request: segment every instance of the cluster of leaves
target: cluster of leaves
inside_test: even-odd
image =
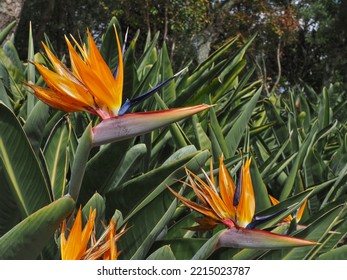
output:
[[[90,122],[95,123],[99,120],[84,113],[67,114],[52,109],[29,94],[22,82],[27,81],[43,85],[32,64],[20,61],[12,40],[4,42],[0,52],[0,259],[59,259],[59,224],[79,206],[88,214],[90,207],[97,209],[97,220],[101,224],[113,217],[121,228],[125,223],[129,230],[119,239],[120,259],[292,259],[346,258],[347,250],[344,240],[347,231],[345,202],[346,198],[347,146],[345,120],[342,109],[345,101],[332,87],[317,95],[312,89],[294,89],[285,95],[262,98],[260,81],[250,82],[254,69],[246,70],[245,52],[252,42],[253,38],[241,47],[236,47],[239,38],[234,38],[216,51],[204,62],[194,69],[184,73],[134,110],[141,111],[193,105],[202,103],[215,104],[210,110],[162,129],[134,138],[91,149],[84,172],[74,166],[76,152],[82,141],[81,136]],[[216,249],[219,229],[198,233],[185,229],[195,225],[196,214],[180,204],[168,190],[168,185],[177,190],[182,188],[186,168],[199,175],[208,168],[210,159],[218,166],[218,159],[222,153],[233,177],[241,165],[243,155],[252,156],[251,172],[256,199],[256,214],[266,215],[275,213],[280,209],[290,208],[264,224],[260,228],[320,242],[316,246],[278,250],[223,248]],[[124,55],[124,99],[133,97],[174,75],[165,42],[160,49],[157,45],[158,34],[148,38],[141,57],[135,57],[137,34],[130,43]],[[100,51],[111,69],[115,69],[117,62],[113,25],[118,22],[113,18],[102,40]],[[290,223],[282,224],[282,220],[300,206],[305,200],[309,201],[299,226],[294,217]],[[67,196],[72,178],[76,178],[75,172],[82,176],[81,188],[77,201]],[[34,60],[31,34],[29,34],[28,60]],[[278,205],[272,206],[269,199],[269,193],[281,201]],[[6,37],[8,29],[0,33],[0,43]],[[193,193],[182,189],[185,195],[194,199]],[[34,59],[46,61],[42,55],[36,54]],[[53,50],[48,37],[46,43]]]

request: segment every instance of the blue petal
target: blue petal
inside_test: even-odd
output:
[[[121,107],[118,113],[119,116],[123,115],[128,112],[131,108],[142,102],[153,95],[157,91],[179,75],[184,71],[187,69],[185,68],[168,79],[164,81],[157,85],[147,92],[141,95],[130,100],[126,100],[124,104]]]
[[[248,224],[246,228],[251,229],[258,225],[271,219],[277,216],[291,208],[296,204],[290,206],[280,210],[274,213],[269,215],[259,216],[255,216],[250,224]]]

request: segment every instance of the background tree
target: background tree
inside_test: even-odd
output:
[[[19,21],[22,8],[25,0],[0,0],[0,30],[2,30],[13,21]],[[16,28],[12,28],[12,32],[14,32]]]
[[[111,16],[117,16],[123,28],[129,27],[129,37],[132,39],[138,29],[143,34],[150,32],[152,36],[160,30],[159,44],[165,41],[168,47],[175,71],[190,61],[193,65],[203,62],[212,51],[231,38],[240,35],[241,41],[257,33],[257,40],[253,43],[250,57],[257,66],[257,75],[266,85],[265,92],[282,90],[287,86],[307,82],[318,91],[324,85],[337,81],[346,82],[347,78],[344,70],[347,62],[347,55],[344,51],[346,40],[346,20],[347,0],[332,1],[320,0],[316,1],[306,0],[253,0],[249,1],[233,0],[136,0],[132,1],[120,0],[115,1],[109,0],[96,1],[86,0],[73,1],[61,0],[36,0],[25,1],[15,39],[21,57],[25,58],[27,53],[27,33],[30,20],[32,23],[36,49],[41,48],[40,41],[44,40],[44,34],[48,35],[58,55],[62,56],[66,51],[63,35],[70,33],[77,37],[89,27],[96,38],[105,31],[106,25]],[[138,37],[137,52],[141,53],[146,42],[146,35]]]

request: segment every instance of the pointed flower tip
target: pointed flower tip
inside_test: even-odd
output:
[[[182,74],[184,74],[188,71],[188,67],[186,67],[184,68],[175,74],[174,75],[173,77],[177,77]]]
[[[236,228],[234,227],[224,231],[220,236],[218,242],[219,247],[249,248],[258,249],[281,249],[297,247],[318,245],[319,243],[309,240],[288,236],[273,233],[261,230],[254,229]]]

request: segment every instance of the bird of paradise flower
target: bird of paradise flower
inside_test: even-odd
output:
[[[208,229],[212,229],[219,224],[223,224],[228,228],[219,236],[218,243],[218,247],[225,246],[248,248],[253,248],[270,249],[313,245],[317,244],[316,242],[273,233],[263,230],[256,229],[255,226],[274,217],[277,213],[273,215],[264,217],[254,216],[256,203],[251,176],[250,169],[251,160],[247,158],[241,169],[238,185],[234,183],[223,161],[223,156],[221,156],[218,177],[219,191],[218,192],[211,167],[211,177],[204,172],[205,181],[198,176],[187,169],[187,173],[188,181],[186,185],[192,188],[199,202],[191,201],[169,187],[169,190],[184,204],[188,207],[204,215],[197,219],[199,226],[192,228],[199,230]]]
[[[97,241],[95,237],[95,227],[96,209],[90,210],[88,218],[85,225],[82,230],[82,213],[81,208],[78,211],[75,219],[67,238],[66,237],[66,220],[64,220],[61,230],[60,242],[61,260],[95,260],[99,259],[108,260],[117,260],[119,253],[116,242],[126,231],[124,226],[116,235],[116,224],[112,218],[102,235]]]
[[[70,58],[71,71],[60,61],[43,42],[44,50],[54,70],[51,70],[37,62],[33,62],[43,78],[48,87],[46,88],[31,84],[27,84],[33,91],[34,95],[45,103],[57,109],[67,112],[85,111],[100,117],[102,121],[98,125],[93,128],[93,145],[96,146],[112,142],[121,140],[145,133],[180,120],[197,113],[210,107],[209,105],[203,104],[189,107],[170,109],[152,112],[126,113],[134,106],[148,98],[160,88],[176,77],[180,72],[156,86],[149,91],[131,100],[126,100],[122,105],[122,99],[124,75],[122,51],[116,28],[114,27],[118,53],[118,66],[116,71],[112,73],[99,51],[92,37],[91,33],[87,29],[88,47],[84,44],[82,46],[71,36],[77,50],[73,46],[69,39],[65,36]]]

